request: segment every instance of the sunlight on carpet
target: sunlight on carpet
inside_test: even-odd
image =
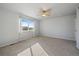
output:
[[[39,43],[37,43],[35,44],[23,51],[16,55],[19,56],[48,56],[48,55],[44,50]]]

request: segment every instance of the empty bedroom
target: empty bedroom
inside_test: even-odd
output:
[[[0,3],[0,56],[79,56],[79,4],[77,3]]]

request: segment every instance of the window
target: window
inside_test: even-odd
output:
[[[31,20],[26,18],[20,18],[20,30],[23,31],[33,31],[34,29],[34,21]]]

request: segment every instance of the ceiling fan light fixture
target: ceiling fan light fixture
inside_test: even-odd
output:
[[[43,13],[42,11],[42,16],[49,16],[49,12],[48,11],[44,11]]]
[[[46,16],[44,13],[42,16]]]
[[[45,16],[43,17],[48,16],[50,15],[50,10],[48,9],[46,10],[42,10],[41,12],[41,16]]]

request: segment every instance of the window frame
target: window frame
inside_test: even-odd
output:
[[[22,30],[21,21],[22,19],[20,18],[24,18],[26,17],[19,17],[19,32],[26,32],[31,31],[35,31],[35,22],[29,18],[27,18],[25,19],[30,19],[28,20],[33,21],[33,29],[31,30],[29,30],[29,23],[28,26],[28,30]]]

